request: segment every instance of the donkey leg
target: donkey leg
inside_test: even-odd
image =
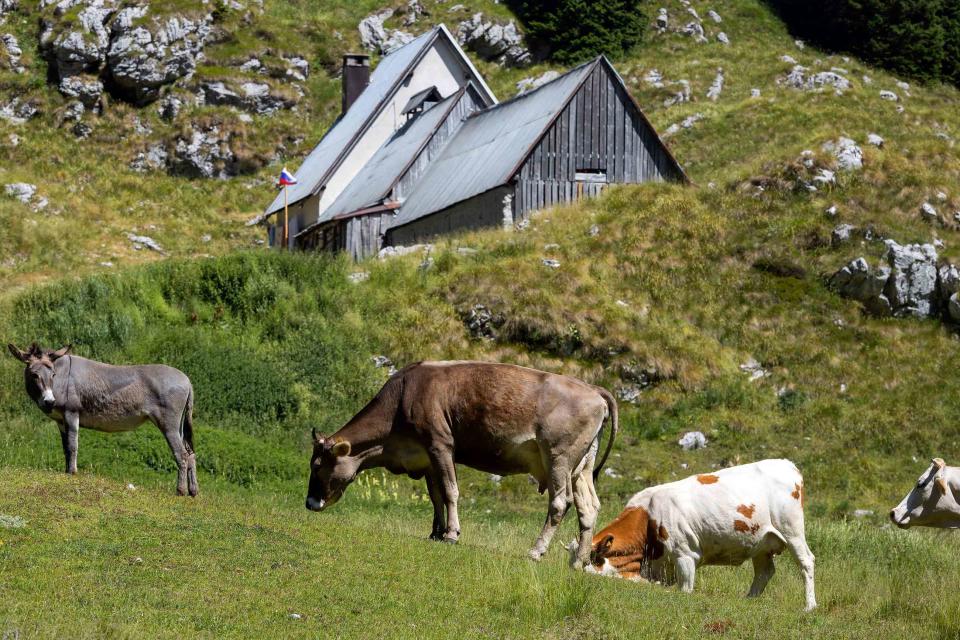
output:
[[[163,433],[165,437],[176,462],[178,470],[177,479],[177,495],[184,496],[188,494],[188,473],[190,462],[188,453],[179,430],[179,425],[175,423],[166,422],[158,425]]]
[[[67,474],[74,474],[78,473],[77,464],[78,438],[79,428],[79,414],[75,412],[67,412],[64,416],[64,420],[61,429],[61,438],[65,459],[65,470]]]

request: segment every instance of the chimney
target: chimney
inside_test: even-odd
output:
[[[342,114],[346,112],[367,86],[370,78],[369,56],[365,54],[347,54],[343,57],[342,80]]]

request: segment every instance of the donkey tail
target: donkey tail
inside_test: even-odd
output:
[[[609,391],[601,387],[595,387],[606,403],[608,408],[608,415],[611,425],[610,433],[606,449],[601,459],[594,469],[593,474],[594,481],[597,479],[610,454],[619,428],[618,411],[618,407],[615,399]]]
[[[193,419],[192,415],[194,399],[192,385],[189,390],[186,402],[183,411],[181,419],[181,434],[189,453],[194,453],[193,440]]]
[[[189,389],[181,420],[181,435],[186,448],[189,462],[187,472],[188,488],[190,496],[197,496],[199,492],[196,469],[196,461],[193,442],[193,418],[192,414],[194,401],[192,384]]]

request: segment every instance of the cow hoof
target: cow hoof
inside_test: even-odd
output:
[[[438,542],[443,540],[443,534],[431,533],[428,538],[429,540]]]
[[[458,543],[458,539],[448,538],[445,537],[441,539],[444,544],[457,545]]]

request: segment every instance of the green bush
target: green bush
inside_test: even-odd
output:
[[[538,56],[548,57],[561,64],[577,63],[601,54],[614,58],[622,57],[641,41],[648,22],[639,0],[554,0],[546,2],[534,2],[530,0],[510,0],[509,4],[524,24],[527,36]]]
[[[926,81],[945,81],[960,86],[960,4],[954,0],[768,0],[786,22],[792,33],[825,48],[854,54],[867,61],[905,75]]]

